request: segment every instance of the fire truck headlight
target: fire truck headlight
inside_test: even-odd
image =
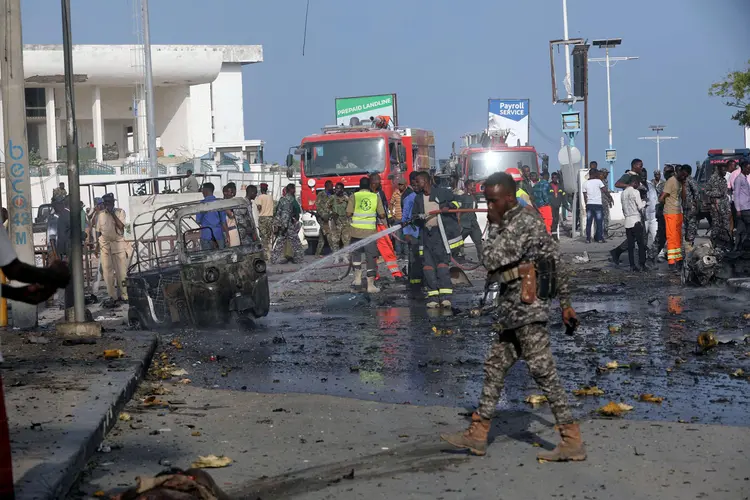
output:
[[[314,188],[316,181],[313,179],[308,179],[307,184],[309,188]]]

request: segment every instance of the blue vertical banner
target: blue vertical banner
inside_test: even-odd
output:
[[[508,133],[506,141],[509,146],[516,146],[520,140],[520,145],[527,145],[529,142],[529,124],[530,99],[489,99],[488,108],[488,131],[507,131]]]

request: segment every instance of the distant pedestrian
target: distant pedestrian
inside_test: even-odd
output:
[[[193,170],[187,170],[186,175],[182,182],[181,192],[194,192],[196,193],[200,191],[199,181],[193,176]]]
[[[402,217],[402,193],[406,191],[407,187],[407,180],[402,176],[400,175],[393,179],[393,193],[389,202],[389,214],[394,222],[399,223]],[[405,257],[407,253],[406,244],[403,240],[403,233],[401,229],[394,234],[394,246],[397,257],[400,258]]]
[[[407,244],[408,258],[408,276],[410,285],[413,291],[421,289],[423,280],[423,269],[422,258],[419,251],[419,229],[412,221],[414,204],[417,196],[417,172],[412,171],[409,176],[409,187],[402,194],[402,220],[404,237]]]
[[[556,239],[559,239],[561,213],[561,209],[571,210],[567,193],[565,192],[560,184],[560,175],[556,172],[551,174],[550,188],[549,191],[550,204],[552,215],[552,223],[551,232]]]
[[[602,202],[603,224],[603,235],[605,239],[609,239],[610,211],[614,204],[614,200],[608,188],[608,181],[609,169],[599,169],[599,177],[605,188],[603,195]]]
[[[748,233],[750,233],[750,184],[748,176],[750,175],[750,162],[743,159],[740,163],[741,174],[736,177],[733,186],[733,192],[735,205],[737,212],[737,217],[735,243],[735,250],[743,250],[743,245],[748,239]]]
[[[680,167],[686,172],[686,176],[684,184],[685,197],[683,206],[684,228],[684,237],[686,245],[686,252],[692,251],[697,235],[699,222],[698,217],[700,206],[700,189],[696,181],[692,176],[692,166],[685,164]]]
[[[541,179],[533,186],[534,198],[536,201],[536,205],[539,212],[543,219],[548,232],[552,233],[552,224],[553,220],[552,213],[552,209],[550,201],[550,191],[549,174],[548,172],[544,172]]]
[[[52,198],[57,198],[59,199],[64,197],[67,196],[67,192],[65,187],[65,183],[61,182],[62,183],[59,183],[58,187],[53,189]]]
[[[658,199],[659,195],[657,194],[656,185],[652,182],[646,182],[647,191],[647,195],[644,220],[646,237],[646,242],[649,249],[653,246],[658,230],[657,207],[659,206]]]
[[[599,178],[598,172],[590,173],[589,178],[583,185],[583,192],[586,209],[587,220],[586,225],[586,242],[591,244],[591,227],[595,222],[595,232],[594,241],[604,243],[603,230],[603,211],[602,204],[604,196],[605,187],[603,183]]]
[[[475,246],[477,254],[477,261],[481,263],[483,245],[482,240],[482,230],[479,225],[476,212],[464,212],[458,214],[458,219],[461,229],[461,238],[465,241],[467,237],[470,237]],[[462,209],[477,209],[478,203],[476,192],[476,183],[472,180],[468,180],[466,184],[466,192],[460,191],[462,194],[456,196]],[[463,250],[463,245],[458,249]],[[461,250],[460,255],[464,255]]]
[[[664,178],[656,185],[657,203],[656,207],[657,227],[657,231],[655,239],[650,252],[650,260],[655,264],[657,258],[661,256],[666,244],[666,222],[664,216],[664,206],[661,202],[660,199],[667,181],[675,175],[675,169],[673,165],[665,165],[664,170]]]
[[[316,199],[316,205],[315,216],[320,228],[317,246],[315,252],[316,257],[321,257],[326,241],[333,251],[333,247],[330,242],[331,238],[330,213],[330,201],[333,194],[333,181],[327,180],[324,185],[324,189],[318,192]]]
[[[256,203],[259,211],[258,225],[261,239],[265,252],[267,260],[270,260],[273,237],[274,200],[268,192],[268,183],[260,183],[260,190],[261,194],[257,197]]]
[[[627,238],[629,263],[632,271],[639,271],[645,268],[646,256],[646,247],[643,223],[642,222],[642,212],[646,204],[642,199],[638,190],[640,183],[640,177],[636,176],[631,176],[630,185],[623,192],[621,198],[622,207],[624,218],[624,224]],[[634,251],[636,244],[638,247],[638,267],[636,264],[634,256]]]
[[[259,222],[259,209],[256,200],[258,193],[258,189],[256,185],[248,185],[246,189],[246,198],[250,204],[250,209],[249,214],[252,218],[252,230],[251,234],[253,241],[260,241]]]

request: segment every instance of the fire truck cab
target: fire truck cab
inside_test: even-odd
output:
[[[319,237],[320,228],[313,213],[316,209],[316,198],[329,179],[334,185],[340,182],[344,184],[346,192],[350,194],[358,190],[360,178],[375,173],[381,174],[383,190],[389,199],[395,187],[391,181],[400,175],[408,176],[412,170],[427,170],[436,165],[435,145],[433,132],[414,128],[387,129],[364,125],[347,127],[335,126],[324,128],[321,133],[304,137],[299,146],[294,148],[294,153],[300,156],[301,191],[300,196],[303,213],[302,218],[303,230],[311,248],[317,244],[315,240]],[[292,153],[286,157],[290,167],[294,159]]]

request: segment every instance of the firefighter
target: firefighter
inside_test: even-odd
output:
[[[96,221],[96,231],[98,239],[98,250],[100,254],[101,264],[109,298],[106,304],[113,308],[119,299],[125,302],[129,300],[126,286],[127,262],[127,248],[128,244],[124,237],[124,225],[126,217],[125,211],[114,206],[115,201],[114,194],[106,193],[102,199],[104,208],[98,215]],[[120,289],[119,298],[117,292],[118,285]]]
[[[420,250],[423,260],[423,269],[427,292],[427,308],[451,308],[452,287],[449,268],[451,256],[451,250],[463,245],[463,241],[460,228],[455,213],[445,213],[451,208],[455,209],[460,208],[460,204],[451,190],[431,185],[429,173],[421,170],[417,175],[417,184],[420,191],[415,200],[413,215],[420,217],[420,232],[419,236]],[[429,217],[430,212],[442,211],[440,215]]]
[[[422,261],[419,251],[419,230],[415,225],[409,224],[403,226],[402,230],[408,249],[408,272],[409,282],[413,292],[422,289],[423,267]],[[414,206],[417,195],[417,188],[416,184],[417,172],[413,171],[409,174],[409,186],[402,194],[401,202],[402,214],[402,218],[400,222],[404,224],[412,219]]]
[[[404,276],[399,268],[396,253],[392,241],[390,237],[384,237],[377,240],[377,245],[380,256],[382,257],[395,281],[404,281]],[[369,179],[371,191],[379,196],[380,201],[384,208],[388,206],[388,201],[386,196],[382,189],[380,175],[376,173],[372,173]],[[378,232],[388,229],[385,223],[388,216],[386,211],[386,217],[378,221],[377,228]],[[379,280],[379,273],[377,273],[376,280]]]
[[[386,214],[379,196],[370,190],[370,182],[368,177],[361,177],[360,182],[360,190],[355,193],[349,199],[346,211],[351,221],[351,240],[353,244],[360,240],[366,239],[377,233],[376,223],[378,217],[385,218]],[[376,271],[377,243],[372,241],[362,248],[354,251],[351,256],[355,275],[352,286],[356,288],[361,287],[362,282],[361,255],[364,252],[367,269],[367,293],[376,293],[380,291],[374,284]]]

